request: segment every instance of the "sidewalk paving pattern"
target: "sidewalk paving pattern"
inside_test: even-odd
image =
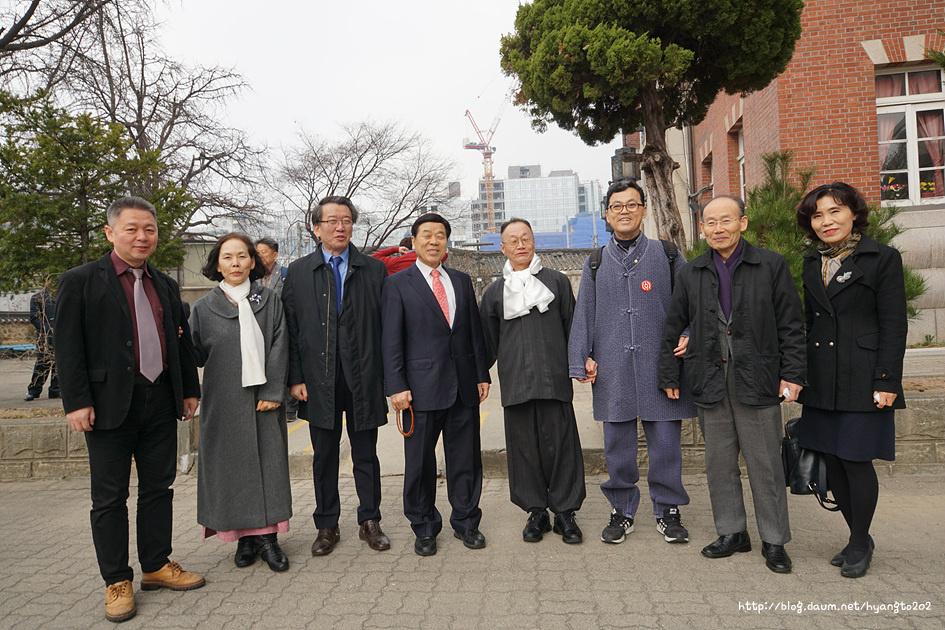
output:
[[[250,568],[236,569],[231,558],[236,545],[203,540],[196,519],[196,474],[179,475],[175,488],[174,561],[207,576],[207,586],[194,592],[142,591],[134,544],[135,479],[130,497],[132,558],[138,615],[122,628],[201,629],[297,629],[414,628],[442,630],[646,628],[660,630],[751,628],[929,629],[945,627],[945,479],[938,475],[881,477],[879,504],[872,531],[877,546],[872,567],[863,579],[844,579],[828,561],[846,542],[846,529],[839,515],[822,510],[812,497],[788,495],[793,539],[787,546],[795,567],[790,575],[777,575],[764,568],[747,482],[744,490],[753,551],[714,561],[700,556],[700,549],[716,538],[704,475],[685,475],[684,482],[693,502],[681,510],[691,543],[669,545],[656,531],[644,482],[635,532],[622,545],[606,545],[598,539],[610,509],[599,488],[605,476],[588,476],[588,497],[577,517],[586,539],[582,545],[566,545],[552,532],[539,544],[524,543],[520,537],[526,515],[510,503],[506,478],[486,478],[481,502],[486,549],[470,551],[445,528],[435,557],[419,558],[413,551],[413,535],[402,512],[403,443],[391,422],[380,431],[379,442],[383,473],[383,526],[393,542],[390,552],[373,552],[357,538],[357,499],[350,471],[341,475],[341,541],[330,556],[312,558],[309,549],[316,532],[310,515],[314,507],[310,470],[296,469],[292,484],[295,512],[289,533],[279,538],[293,565],[286,573],[274,574],[260,559]],[[89,527],[89,481],[85,478],[0,483],[0,553],[7,563],[0,573],[0,630],[115,628],[103,618],[104,588],[97,570]],[[60,400],[22,401],[32,362],[0,361],[0,408],[48,407],[51,415],[61,414]],[[481,409],[483,450],[505,448],[498,388]],[[575,386],[575,404],[584,449],[602,448],[601,428],[590,416],[590,387]],[[945,353],[940,350],[908,354],[907,372],[940,377]],[[290,451],[301,456],[308,446],[308,429],[302,421],[290,424]],[[447,520],[449,507],[443,481],[439,482],[437,504]]]

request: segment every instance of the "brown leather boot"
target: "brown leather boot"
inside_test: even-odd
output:
[[[179,591],[184,591],[199,588],[205,585],[205,578],[201,575],[183,570],[179,564],[173,561],[168,563],[156,572],[142,574],[141,586],[142,590],[155,590],[162,587]]]
[[[132,582],[128,580],[106,586],[106,590],[105,615],[108,620],[114,622],[121,622],[130,619],[136,615],[136,608]]]

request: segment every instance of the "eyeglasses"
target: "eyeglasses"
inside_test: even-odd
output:
[[[625,203],[615,203],[608,206],[608,210],[617,213],[629,212],[631,213],[635,212],[640,208],[644,207],[643,204],[633,201]]]
[[[332,228],[336,228],[340,225],[346,228],[351,227],[353,223],[352,219],[348,218],[341,219],[341,220],[333,218],[333,219],[319,221],[319,223],[326,224]]]
[[[519,239],[510,239],[502,242],[511,247],[516,247],[520,244],[525,245],[530,245],[533,241],[533,237],[526,236]]]
[[[708,221],[704,221],[703,225],[710,230],[720,226],[724,229],[727,229],[734,224],[739,222],[739,219],[726,218],[719,221],[713,219]]]

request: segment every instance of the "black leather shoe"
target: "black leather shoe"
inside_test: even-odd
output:
[[[390,550],[390,541],[388,537],[382,530],[378,521],[372,520],[368,520],[363,523],[359,529],[359,538],[367,543],[370,548],[377,551]]]
[[[548,514],[546,510],[535,510],[530,513],[522,533],[524,542],[540,542],[543,538],[543,534],[551,530],[552,528]]]
[[[240,568],[249,566],[255,563],[257,553],[255,548],[256,536],[244,536],[239,539],[237,549],[234,558],[235,565]]]
[[[716,541],[703,548],[701,552],[705,557],[712,558],[723,558],[728,557],[737,552],[747,552],[751,551],[751,543],[747,530],[739,533],[720,536]]]
[[[268,565],[270,569],[276,572],[282,572],[288,570],[289,566],[289,561],[286,555],[278,543],[276,533],[258,535],[256,538],[255,550]]]
[[[569,544],[577,544],[583,542],[583,535],[575,520],[574,511],[569,511],[555,514],[553,532],[562,536],[563,542]]]
[[[415,543],[415,554],[422,556],[431,556],[437,554],[437,546],[435,537],[429,536],[417,536]]]
[[[486,545],[486,541],[484,536],[478,529],[474,529],[461,533],[458,531],[454,530],[454,536],[463,541],[464,546],[470,549],[483,549]]]
[[[837,567],[842,567],[844,563],[847,553],[848,547],[845,547],[844,549],[833,557],[830,562],[831,565]],[[875,544],[871,536],[869,536],[869,545],[875,549]]]
[[[859,578],[866,574],[870,566],[872,557],[875,547],[874,542],[870,536],[867,552],[864,557],[859,561],[853,564],[848,563],[845,556],[841,571],[842,577]]]
[[[770,544],[763,541],[762,546],[762,554],[765,558],[767,568],[776,573],[790,573],[792,568],[792,562],[783,545]]]
[[[34,400],[38,397],[29,392],[26,397],[25,396],[23,400],[28,402]]]
[[[340,539],[340,533],[338,527],[330,529],[319,529],[315,540],[312,545],[311,552],[313,556],[320,556],[329,554]]]

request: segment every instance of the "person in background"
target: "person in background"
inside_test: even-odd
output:
[[[287,267],[276,264],[279,250],[279,243],[270,237],[262,237],[256,241],[255,247],[265,271],[264,275],[260,279],[260,285],[273,290],[280,301],[284,282],[287,272]],[[298,401],[291,394],[290,388],[286,387],[286,393],[284,401],[286,418],[289,423],[297,419]]]
[[[895,410],[905,408],[901,381],[907,331],[907,308],[901,253],[864,235],[870,208],[859,191],[841,181],[814,188],[797,207],[798,224],[817,246],[805,256],[803,270],[809,384],[801,394],[800,447],[823,452],[829,484],[850,532],[846,546],[831,560],[844,577],[859,578],[869,569],[875,546],[869,530],[877,504],[879,487],[872,459],[895,460]]]
[[[222,542],[238,542],[233,562],[240,568],[253,564],[258,553],[274,572],[287,571],[290,562],[278,543],[278,534],[288,532],[292,511],[288,464],[288,440],[282,402],[285,390],[288,342],[281,300],[259,281],[265,270],[252,241],[244,234],[232,233],[222,236],[211,249],[202,274],[220,284],[195,303],[190,321],[198,365],[204,367],[199,446],[197,521],[204,527],[204,539],[214,535]]]
[[[59,380],[55,365],[53,332],[55,319],[56,299],[55,294],[51,288],[51,280],[47,278],[42,289],[31,296],[29,321],[37,330],[36,355],[36,360],[30,382],[28,386],[28,393],[24,400],[28,402],[40,397],[47,377],[49,377],[49,383],[48,398],[53,399],[60,397]]]
[[[384,262],[389,274],[393,274],[408,268],[416,262],[417,258],[417,253],[412,250],[412,237],[406,237],[402,239],[397,247],[391,247],[375,251],[371,256]],[[448,257],[448,253],[444,253],[443,258],[441,262],[445,262]]]

